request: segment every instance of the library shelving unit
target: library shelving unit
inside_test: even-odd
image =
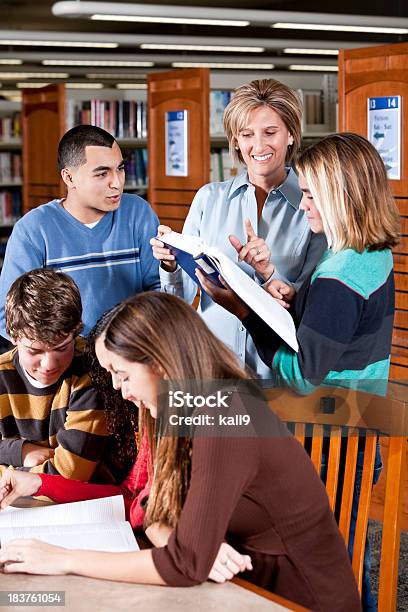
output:
[[[378,97],[401,96],[401,180],[389,180],[400,211],[402,226],[402,237],[394,252],[394,259],[396,286],[396,311],[391,364],[391,378],[399,381],[404,380],[408,381],[408,171],[407,158],[408,136],[408,43],[403,43],[355,50],[341,51],[339,63],[339,121],[341,131],[352,131],[368,137],[368,99]]]
[[[138,99],[130,98],[131,91],[106,89],[93,94],[93,98],[89,100],[89,90],[72,92],[66,97],[66,125],[67,129],[79,124],[93,124],[105,129],[115,137],[122,150],[124,156],[126,177],[125,190],[138,193],[145,196],[147,192],[147,114],[146,91],[137,91]]]
[[[408,385],[408,166],[407,161],[408,131],[408,42],[353,50],[340,51],[339,62],[339,126],[341,131],[353,131],[365,137],[369,137],[369,127],[368,106],[369,98],[393,98],[399,95],[401,104],[400,113],[400,179],[389,181],[401,215],[402,236],[399,244],[394,250],[394,263],[396,287],[396,307],[391,358],[390,378],[404,385]],[[376,520],[381,520],[384,497],[384,484],[381,478],[373,491],[371,514]],[[408,529],[408,475],[407,470],[404,487],[404,500],[402,514],[402,529]],[[382,437],[382,455],[384,463],[393,458],[389,456],[387,445]],[[383,605],[379,600],[379,610]]]
[[[146,195],[162,221],[180,231],[195,193],[207,181],[227,180],[240,172],[242,168],[233,166],[228,149],[228,143],[222,128],[222,113],[234,89],[242,81],[224,79],[227,88],[219,89],[219,82],[209,88],[212,77],[208,69],[187,70],[176,70],[148,75],[148,102],[145,91],[133,91],[105,89],[92,92],[88,90],[67,92],[64,85],[60,84],[23,92],[23,122],[24,212],[65,192],[56,167],[57,144],[63,133],[77,123],[92,123],[105,128],[115,136],[124,153],[127,180],[125,190]],[[299,91],[305,103],[304,144],[335,129],[336,84],[334,75],[323,75],[310,81],[311,87]],[[186,111],[186,150],[187,172],[185,176],[176,173],[166,174],[166,112]],[[299,84],[288,83],[295,89]]]
[[[186,70],[178,70],[148,75],[148,140],[149,162],[148,166],[149,186],[148,197],[151,204],[156,211],[162,223],[169,225],[176,231],[181,231],[186,216],[195,193],[203,185],[209,182],[210,174],[209,103],[209,70],[203,68]]]
[[[15,222],[21,215],[22,169],[21,152],[22,148],[21,129],[21,105],[17,102],[0,100],[0,269],[4,257],[6,242]]]

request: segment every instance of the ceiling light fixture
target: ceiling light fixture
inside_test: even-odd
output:
[[[115,72],[107,73],[90,73],[86,74],[86,78],[91,79],[112,79],[117,81],[119,79],[128,79],[132,80],[141,79],[146,79],[146,74],[135,74],[132,70],[127,73],[119,73]]]
[[[66,89],[101,89],[105,86],[101,83],[84,83],[70,82],[65,84]]]
[[[265,51],[265,47],[243,46],[226,46],[212,45],[178,44],[150,43],[142,43],[140,46],[141,49],[160,50],[175,50],[198,51],[225,52],[230,52],[261,53]]]
[[[338,66],[328,65],[309,65],[297,64],[295,65],[289,65],[288,68],[289,70],[298,71],[314,71],[337,72],[338,70]]]
[[[0,59],[0,64],[3,65],[20,65],[24,62],[20,59]]]
[[[21,102],[22,96],[22,92],[16,89],[17,90],[3,90],[2,88],[1,92],[1,96],[7,99],[8,101]]]
[[[403,34],[408,32],[408,19],[400,17],[386,17],[370,15],[354,15],[327,13],[313,13],[313,23],[310,24],[311,16],[310,12],[261,10],[199,6],[192,6],[149,4],[142,4],[127,2],[113,2],[74,0],[63,0],[55,3],[52,7],[53,14],[60,17],[98,19],[113,21],[138,21],[158,23],[194,23],[214,25],[243,26],[252,25],[304,29],[311,29],[391,34]],[[286,47],[292,46],[285,43]]]
[[[249,25],[249,20],[235,15],[233,10],[229,9],[211,8],[212,18],[208,18],[209,12],[208,7],[198,7],[170,5],[155,5],[131,3],[93,2],[71,0],[56,2],[52,7],[52,11],[55,16],[75,18],[88,18],[92,20],[161,23],[170,23],[244,27]]]
[[[300,54],[321,55],[331,55],[336,56],[340,53],[338,49],[319,49],[299,48],[283,48],[283,52],[287,54],[295,54],[302,55]]]
[[[146,90],[147,88],[147,84],[141,83],[120,83],[116,84],[116,89],[129,89],[142,90]]]
[[[332,31],[367,33],[390,34],[395,34],[399,35],[408,33],[408,28],[385,27],[379,26],[369,26],[347,25],[326,24],[314,23],[302,23],[282,22],[278,22],[270,25],[270,27],[280,29],[309,30]]]
[[[28,46],[30,47],[35,46],[58,47],[73,47],[96,48],[116,48],[120,45],[118,43],[108,42],[105,43],[101,42],[70,41],[56,40],[51,41],[39,40],[4,39],[0,39],[0,45],[15,46]]]
[[[138,15],[127,15],[105,14],[95,14],[90,17],[91,20],[102,21],[127,22],[155,23],[166,24],[181,24],[200,25],[223,26],[234,26],[241,27],[250,25],[248,21],[230,20],[222,20],[202,18],[170,17],[157,17],[151,16],[147,17]]]
[[[67,73],[59,73],[37,72],[0,72],[0,80],[5,79],[10,79],[10,80],[23,78],[24,79],[36,78],[67,79],[70,75]]]
[[[235,69],[239,70],[246,69],[252,69],[257,70],[261,69],[270,70],[274,68],[274,64],[270,63],[241,63],[237,62],[235,63],[213,62],[172,62],[172,66],[176,68],[184,68],[201,67],[227,69]]]
[[[82,60],[72,59],[66,58],[68,59],[55,59],[43,60],[42,63],[43,65],[56,66],[61,66],[65,65],[70,66],[94,66],[131,67],[150,67],[154,66],[154,62],[148,61],[131,61],[109,60]]]
[[[16,87],[20,89],[27,88],[39,88],[44,87],[50,84],[51,83],[45,82],[16,82]]]

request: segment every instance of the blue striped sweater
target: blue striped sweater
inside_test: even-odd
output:
[[[143,290],[159,289],[158,261],[153,258],[149,240],[157,234],[158,219],[148,203],[138,196],[123,194],[119,208],[115,211],[106,213],[96,226],[89,228],[75,218],[62,207],[59,200],[54,200],[32,210],[16,223],[8,243],[0,280],[0,334],[5,335],[4,306],[7,291],[16,278],[25,272],[35,268],[52,267],[70,275],[79,287],[83,306],[84,334],[88,333],[102,313],[126,298]]]

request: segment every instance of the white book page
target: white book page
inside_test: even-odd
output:
[[[65,525],[21,526],[6,528],[0,528],[0,542],[2,547],[11,540],[18,538],[37,539],[47,543],[72,549],[91,550],[113,552],[128,552],[140,550],[129,522],[109,523],[84,524],[80,525]]]
[[[166,234],[160,239],[166,244],[172,246],[181,250],[190,253],[194,257],[195,257],[205,252],[206,246],[205,242],[201,238],[194,236],[184,235],[173,231]]]
[[[125,521],[125,513],[123,497],[119,495],[110,497],[49,506],[22,509],[10,508],[0,511],[0,527],[27,526],[52,525],[79,524],[84,523],[101,523],[120,522]]]
[[[216,247],[210,247],[207,251],[211,258],[215,262],[222,276],[234,292],[257,314],[293,349],[297,352],[299,348],[296,335],[296,329],[291,315],[268,293]]]

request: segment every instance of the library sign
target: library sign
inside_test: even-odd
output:
[[[394,180],[400,180],[401,176],[401,96],[368,97],[368,140],[374,145],[381,157],[385,165],[389,179]]]
[[[188,176],[188,162],[187,145],[188,141],[187,134],[187,110],[181,110],[179,111],[171,111],[165,113],[165,170],[166,176],[180,176],[184,177]]]

